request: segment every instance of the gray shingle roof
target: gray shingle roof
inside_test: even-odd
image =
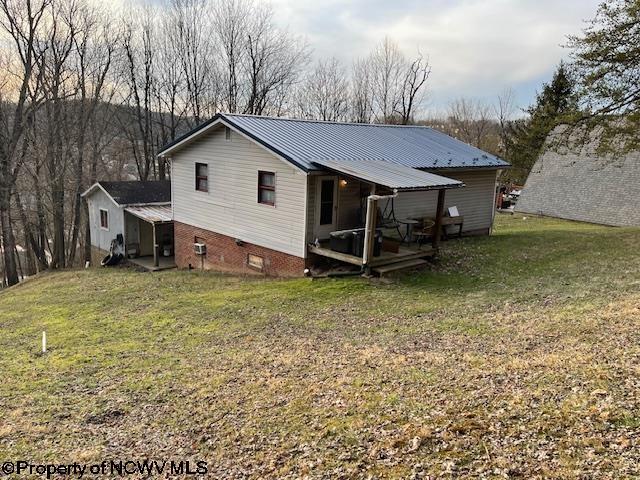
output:
[[[99,184],[119,205],[145,204],[160,203],[167,203],[171,202],[171,181],[100,181]]]
[[[306,171],[320,169],[315,160],[377,160],[391,162],[408,167],[427,169],[454,168],[507,167],[508,163],[488,153],[428,127],[346,123],[288,119],[282,118],[234,114],[219,114],[192,131],[163,148],[159,155],[165,154],[175,146],[187,140],[217,121],[222,120]]]

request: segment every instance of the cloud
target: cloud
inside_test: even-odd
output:
[[[276,21],[294,33],[303,35],[312,47],[316,58],[335,56],[346,63],[364,55],[386,35],[397,41],[406,55],[414,55],[418,49],[429,57],[433,69],[429,86],[432,108],[442,108],[452,98],[463,95],[491,99],[506,87],[514,87],[519,103],[524,106],[531,101],[539,84],[549,78],[558,62],[569,53],[562,47],[568,34],[578,33],[584,26],[584,21],[593,17],[600,0],[480,0],[408,0],[400,1],[378,0],[326,0],[319,2],[292,0],[272,0]]]

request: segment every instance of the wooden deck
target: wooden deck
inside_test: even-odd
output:
[[[434,256],[435,250],[430,246],[425,245],[420,248],[413,246],[409,247],[405,246],[400,247],[398,253],[382,251],[380,255],[371,259],[369,266],[374,267],[390,265],[396,263],[404,262],[415,259],[419,259]],[[315,254],[347,263],[359,266],[363,266],[362,258],[352,255],[334,251],[329,248],[324,246],[317,247],[313,245],[308,245],[308,251]]]

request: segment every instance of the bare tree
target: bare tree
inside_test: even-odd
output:
[[[76,141],[75,158],[73,210],[73,216],[71,221],[67,262],[70,264],[74,262],[81,232],[82,206],[81,193],[87,187],[85,171],[85,158],[89,148],[88,137],[90,126],[94,124],[99,104],[110,97],[110,92],[105,97],[105,84],[108,79],[117,46],[118,37],[108,27],[108,22],[101,11],[94,7],[85,4],[81,8],[78,15],[79,33],[76,37],[73,54],[78,94],[74,128]],[[85,219],[88,224],[88,212],[85,211]],[[92,158],[92,164],[97,160]]]
[[[273,19],[273,12],[271,8],[257,3],[251,0],[222,0],[215,5],[213,16],[213,28],[221,48],[220,71],[222,97],[221,108],[231,113],[240,112],[252,114],[262,114],[274,110],[281,110],[283,94],[295,85],[308,58],[308,50],[305,43],[288,33],[277,28]]]
[[[512,88],[506,88],[498,95],[494,109],[495,118],[496,118],[498,122],[500,138],[500,143],[499,147],[500,155],[504,158],[509,158],[509,149],[511,141],[511,134],[513,117],[516,110],[515,103],[515,94]]]
[[[246,39],[246,63],[243,68],[244,82],[248,87],[244,109],[245,113],[261,115],[273,108],[275,102],[273,98],[279,92],[290,90],[297,81],[303,68],[308,63],[308,52],[306,44],[299,39],[286,32],[277,29],[273,20],[273,12],[269,6],[255,6],[248,26],[249,30]]]
[[[415,59],[409,61],[401,51],[396,43],[387,37],[373,50],[367,60],[356,63],[354,73],[357,80],[354,99],[356,105],[357,117],[365,117],[363,107],[367,104],[370,96],[374,121],[385,123],[397,123],[406,124],[410,122],[415,111],[421,102],[424,92],[424,88],[431,71],[428,60],[419,53]],[[365,92],[368,86],[370,93]]]
[[[370,61],[372,66],[372,87],[375,119],[379,122],[384,123],[392,123],[401,102],[401,95],[403,84],[404,57],[396,43],[395,43],[387,37],[375,48],[370,57]]]
[[[77,23],[79,4],[74,0],[61,0],[52,3],[46,29],[43,33],[47,41],[40,44],[43,50],[41,55],[42,87],[43,94],[42,115],[43,138],[45,173],[44,183],[47,187],[52,221],[53,256],[51,264],[52,268],[62,268],[66,266],[65,198],[68,175],[71,166],[72,148],[73,142],[71,137],[72,105],[68,100],[75,96],[77,85],[74,81],[75,73],[71,65],[70,59],[79,31]]]
[[[29,120],[33,115],[38,106],[38,93],[40,89],[40,78],[37,66],[43,53],[36,45],[42,25],[43,18],[50,4],[50,0],[0,0],[0,26],[7,33],[17,57],[7,60],[14,73],[15,95],[7,88],[9,84],[5,84],[6,90],[0,94],[0,221],[4,269],[7,285],[19,283],[15,253],[15,240],[10,210],[12,193],[21,167],[24,161],[24,134]]]
[[[373,115],[373,104],[371,64],[368,59],[364,58],[355,60],[352,67],[351,84],[351,116],[353,121],[361,123],[370,123]]]
[[[344,120],[348,110],[348,81],[343,67],[337,59],[333,58],[325,61],[319,61],[314,69],[307,77],[300,90],[298,97],[299,110],[303,117],[328,121]]]
[[[143,181],[155,176],[155,157],[153,107],[153,93],[155,89],[156,30],[153,20],[153,11],[149,8],[138,9],[135,13],[124,19],[124,29],[122,43],[124,58],[122,75],[126,80],[127,89],[124,95],[124,105],[128,107],[131,116],[122,122],[122,129],[129,142],[136,166],[139,179]]]
[[[169,17],[164,23],[165,31],[160,36],[164,38],[161,62],[163,68],[159,69],[161,73],[167,61],[174,62],[169,71],[163,75],[168,83],[169,102],[173,102],[175,95],[175,89],[179,81],[183,79],[186,92],[188,113],[193,124],[199,124],[204,114],[210,113],[210,109],[207,103],[207,92],[210,87],[215,66],[212,61],[213,55],[213,47],[210,34],[211,29],[209,8],[206,0],[172,0]],[[176,68],[176,64],[181,65],[181,73],[170,70]]]
[[[247,30],[251,11],[251,3],[247,0],[222,0],[215,5],[213,13],[213,30],[221,49],[221,62],[225,87],[223,97],[222,106],[227,112],[234,113],[238,111],[240,99],[240,67],[247,50],[243,48],[244,36]]]
[[[421,100],[421,96],[424,92],[423,88],[430,74],[431,70],[428,60],[424,58],[420,53],[417,58],[410,62],[405,66],[405,70],[401,98],[401,123],[405,125],[409,123],[412,119],[416,105]]]
[[[478,100],[461,97],[451,102],[449,106],[448,118],[449,128],[451,128],[451,134],[465,142],[480,148],[486,148],[487,137],[490,132],[492,123],[490,106]]]

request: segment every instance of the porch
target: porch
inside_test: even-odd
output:
[[[171,269],[176,268],[175,260],[173,255],[166,257],[158,257],[158,265],[155,265],[155,261],[153,256],[134,257],[128,259],[129,263],[130,263],[136,266],[141,267],[149,271],[157,271]]]
[[[171,206],[165,204],[161,205],[153,205],[131,206],[125,208],[125,254],[129,262],[151,271],[157,271],[176,267],[174,259],[174,236]]]
[[[319,256],[360,267],[367,272],[385,273],[397,269],[415,267],[427,262],[423,259],[437,255],[444,224],[451,223],[444,216],[445,193],[448,189],[464,187],[463,182],[388,162],[371,162],[361,163],[352,160],[345,162],[322,162],[327,171],[309,177],[308,192],[308,252]],[[398,209],[396,202],[401,194],[411,194],[411,211]],[[338,248],[329,241],[331,236],[342,235],[346,243]],[[425,202],[415,208],[416,200]],[[349,247],[348,241],[353,242],[354,247]]]

